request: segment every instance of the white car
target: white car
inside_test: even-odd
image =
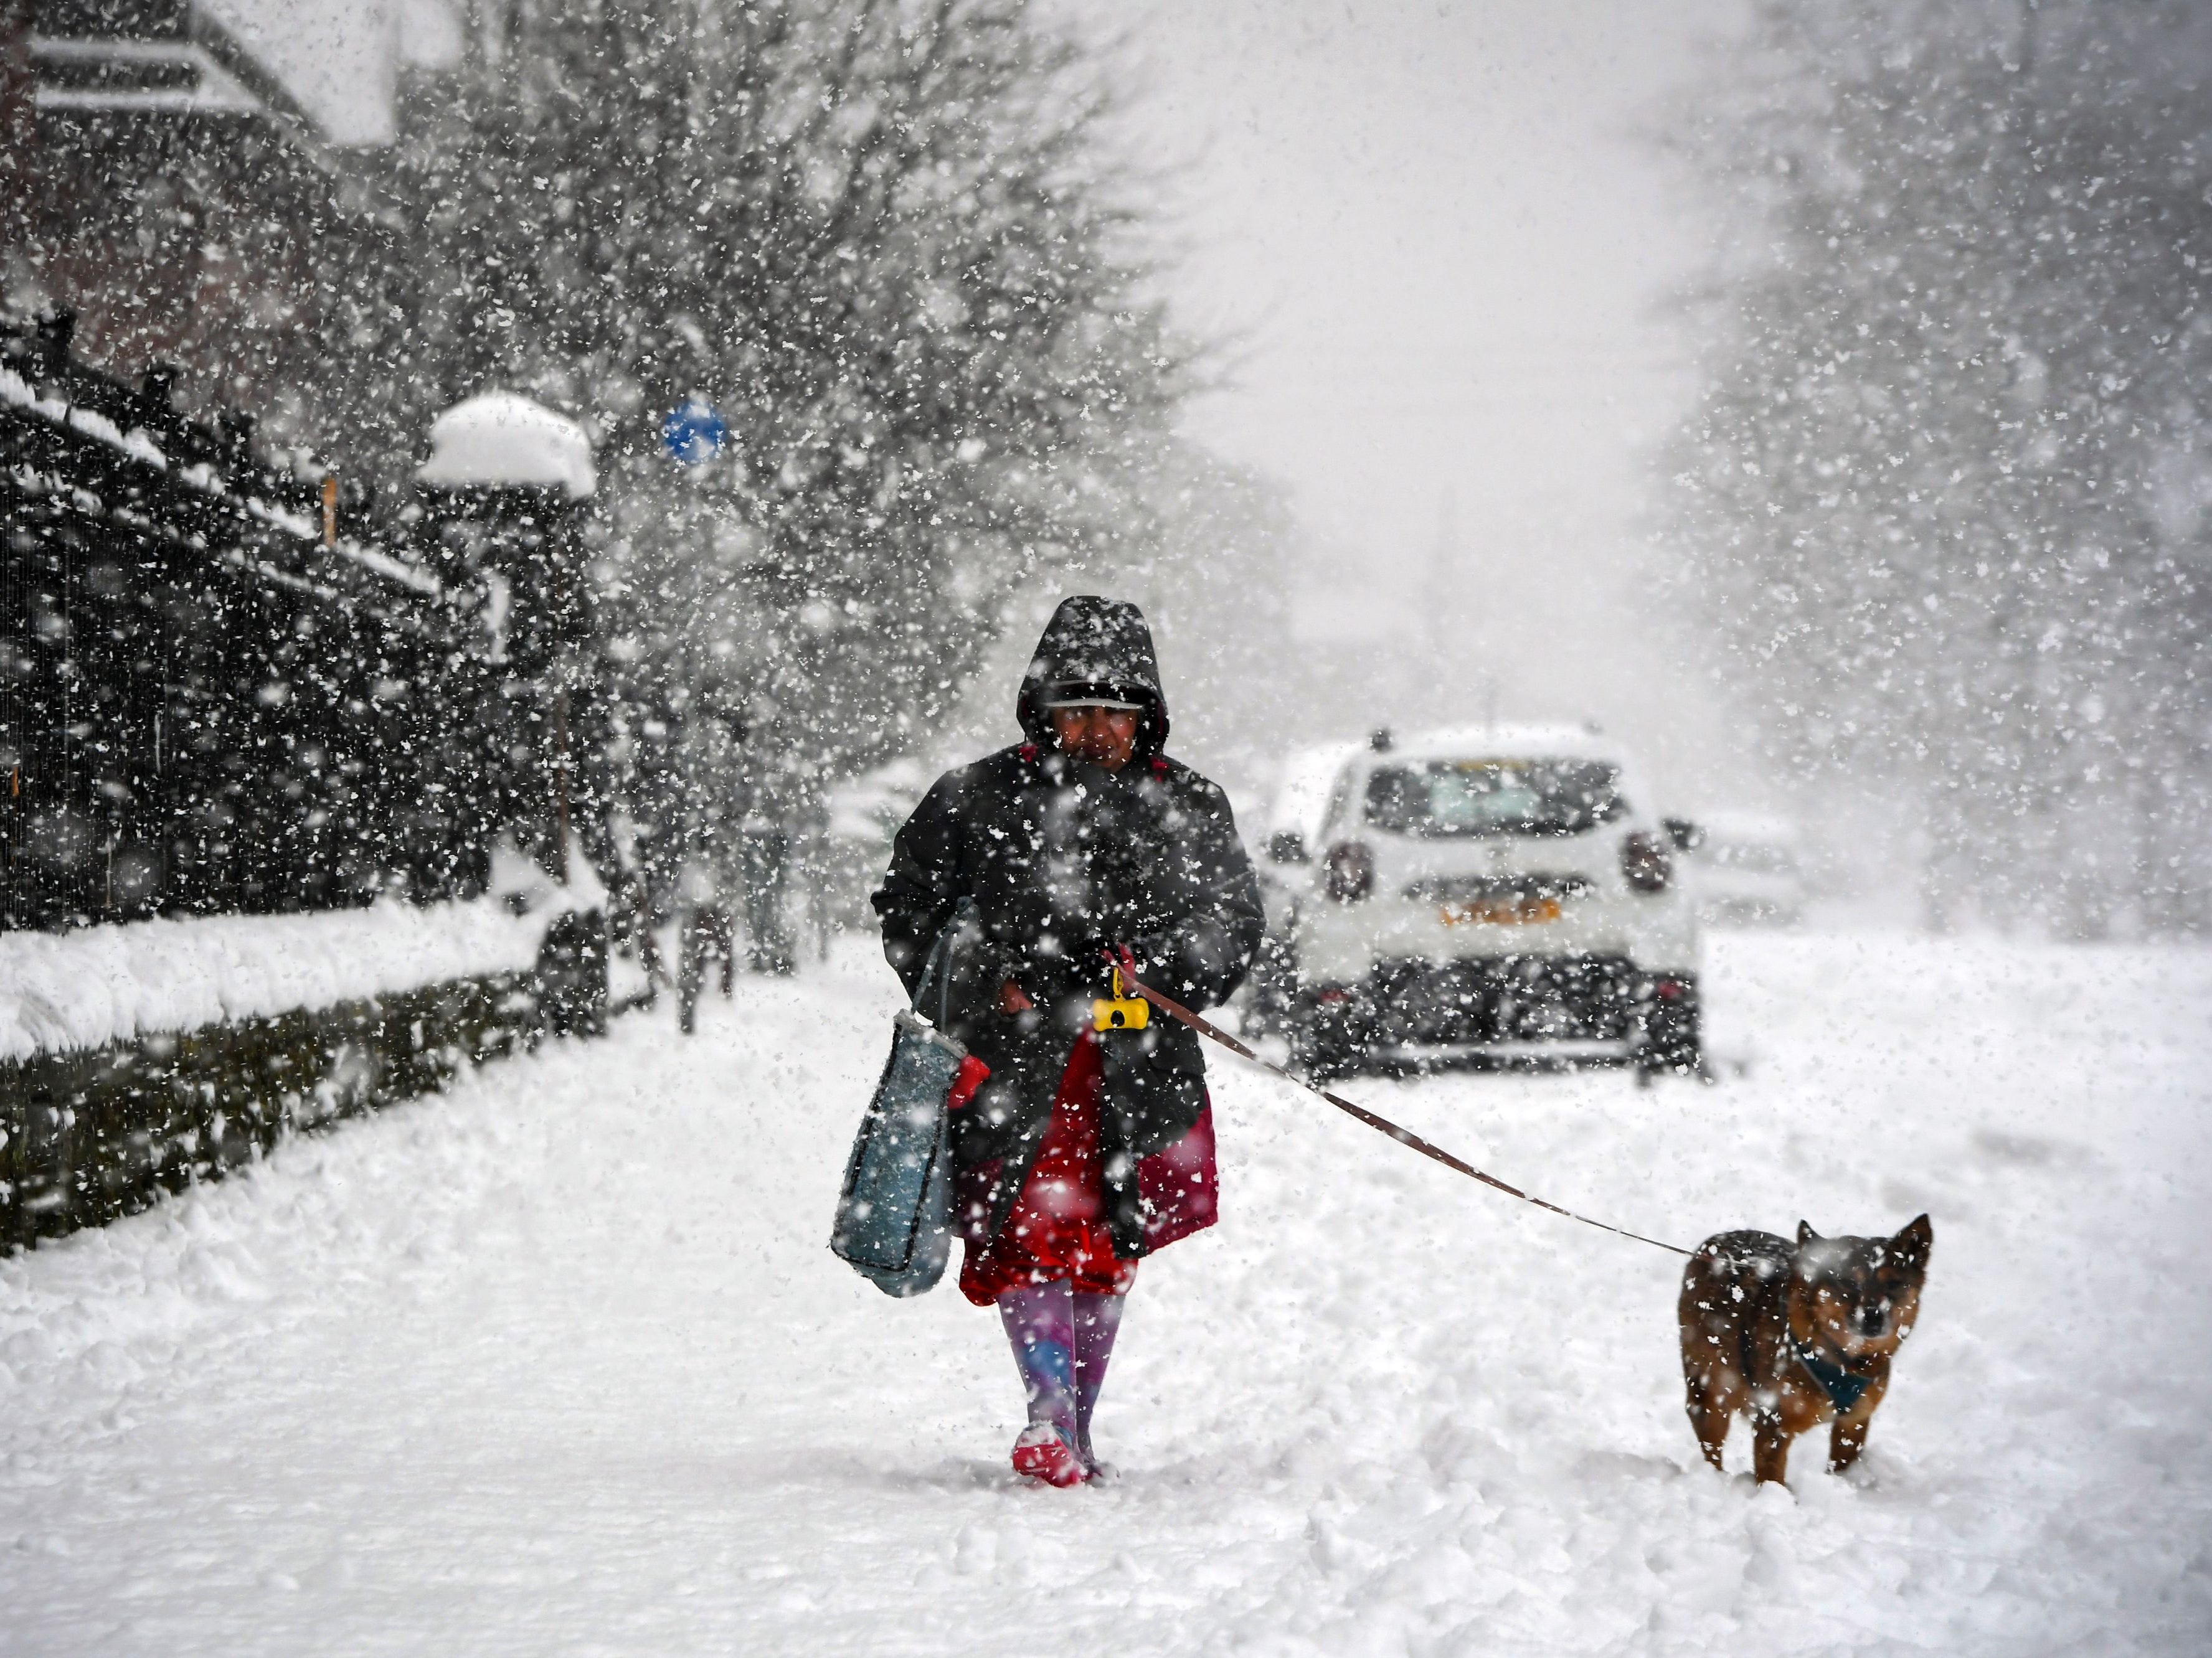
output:
[[[1743,926],[1794,926],[1801,921],[1807,901],[1796,829],[1784,819],[1717,813],[1704,820],[1686,858],[1691,886],[1701,918],[1710,925]]]
[[[1358,744],[1338,743],[1294,750],[1285,758],[1279,772],[1255,871],[1266,914],[1266,932],[1249,979],[1252,1009],[1261,1029],[1281,1029],[1294,1007],[1297,980],[1294,938],[1300,905],[1310,890],[1313,859],[1336,780],[1345,765],[1361,750]]]
[[[1339,765],[1291,932],[1298,982],[1291,1017],[1294,1047],[1308,1069],[1330,1075],[1366,1065],[1400,1069],[1463,1061],[1630,1063],[1644,1075],[1700,1071],[1699,929],[1668,828],[1646,810],[1644,783],[1614,746],[1574,727],[1500,726],[1376,741]]]

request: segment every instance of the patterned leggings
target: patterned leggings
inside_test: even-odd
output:
[[[1025,1390],[1030,1424],[1050,1423],[1060,1429],[1087,1465],[1094,1463],[1089,1429],[1121,1320],[1124,1297],[1076,1292],[1063,1280],[1003,1291],[997,1303]]]

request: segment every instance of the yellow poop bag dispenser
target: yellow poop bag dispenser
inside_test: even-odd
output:
[[[1109,998],[1093,999],[1094,1030],[1102,1032],[1117,1029],[1140,1029],[1147,1027],[1150,1005],[1141,998],[1124,996],[1122,976],[1118,967],[1112,973],[1112,993]]]

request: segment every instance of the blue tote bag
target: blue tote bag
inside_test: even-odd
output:
[[[949,956],[969,903],[964,900],[933,946],[911,1007],[896,1015],[891,1049],[848,1157],[830,1243],[833,1252],[888,1295],[904,1298],[933,1289],[944,1273],[951,1248],[951,1162],[947,1102],[967,1051],[943,1031],[949,994]],[[921,1012],[933,983],[938,993],[935,1024]]]

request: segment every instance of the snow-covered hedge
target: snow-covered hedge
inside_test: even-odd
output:
[[[0,933],[0,1060],[106,1046],[155,1032],[173,1033],[408,990],[453,980],[529,970],[534,965],[549,918],[542,910],[518,916],[501,897],[419,907],[389,900],[362,909],[275,916],[226,915],[161,919],[58,933]]]
[[[478,900],[285,915],[166,918],[59,934],[0,933],[0,1248],[105,1223],[261,1155],[283,1138],[437,1088],[462,1069],[535,1041],[543,1029],[596,1034],[608,1006],[602,887],[578,858],[564,886],[504,846],[494,852],[492,891]]]
[[[320,1127],[437,1088],[465,1069],[532,1042],[547,1019],[548,987],[538,974],[519,973],[483,976],[198,1028],[180,1035],[156,1034],[100,1048],[0,1062],[0,1248],[23,1245],[111,1221],[264,1156],[290,1133]]]
[[[489,890],[478,899],[415,906],[393,897],[363,908],[276,915],[222,915],[166,918],[58,933],[0,932],[0,1061],[107,1046],[155,1033],[174,1033],[458,981],[527,971],[537,966],[550,926],[564,912],[605,908],[606,890],[587,861],[571,848],[567,883],[559,884],[504,838],[491,852]]]

